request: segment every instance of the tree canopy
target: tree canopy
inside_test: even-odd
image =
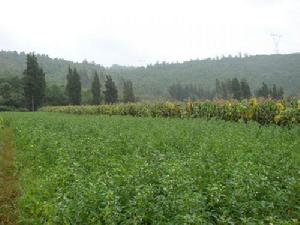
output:
[[[45,73],[44,73],[42,68],[38,66],[37,57],[33,54],[29,54],[28,53],[27,58],[26,68],[23,73],[24,75],[24,90],[25,104],[28,109],[32,111],[36,111],[38,107],[42,105],[45,92],[46,85],[45,78]]]
[[[95,72],[91,88],[92,96],[92,104],[96,105],[100,104],[101,97],[100,82],[99,77],[96,71]]]
[[[112,103],[116,103],[118,99],[118,91],[116,86],[110,75],[106,75],[105,88],[104,94],[105,96],[105,103],[111,104]]]
[[[81,85],[80,76],[77,71],[76,68],[72,69],[69,67],[67,76],[66,93],[68,97],[69,104],[76,105],[80,105],[81,101]]]
[[[139,99],[144,100],[166,99],[169,98],[169,88],[171,84],[179,83],[184,86],[192,84],[196,86],[204,87],[211,90],[215,89],[216,78],[220,81],[225,81],[236,77],[241,82],[242,78],[246,78],[253,94],[260,86],[263,81],[270,87],[274,84],[283,88],[286,95],[300,95],[300,54],[287,54],[285,55],[263,55],[240,57],[242,56],[227,57],[185,61],[181,63],[158,63],[140,67],[121,66],[115,65],[106,68],[100,65],[86,62],[80,63],[76,63],[61,59],[53,59],[45,55],[36,55],[37,59],[47,75],[46,79],[49,84],[65,85],[65,76],[69,66],[76,68],[84,82],[82,84],[82,89],[90,89],[95,70],[99,75],[100,83],[104,84],[105,80],[105,76],[100,74],[110,74],[118,89],[122,89],[123,84],[122,79],[133,81],[135,94]],[[26,67],[26,54],[14,52],[0,51],[0,78],[5,78],[17,76],[21,77],[22,73]],[[221,85],[224,92],[226,92],[225,87]]]

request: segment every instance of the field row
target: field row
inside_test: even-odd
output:
[[[206,119],[214,118],[229,121],[242,121],[246,122],[251,121],[255,121],[261,124],[269,124],[274,123],[280,125],[295,124],[300,123],[300,100],[291,102],[279,101],[274,101],[268,100],[259,102],[255,99],[250,99],[252,100],[239,102],[238,101],[226,102],[201,102],[175,103],[168,102],[164,103],[140,103],[118,104],[108,105],[86,106],[69,106],[43,107],[40,111],[49,112],[59,112],[79,114],[93,114],[116,115],[127,115],[139,117],[170,117],[185,118],[189,117],[194,118],[208,118]]]

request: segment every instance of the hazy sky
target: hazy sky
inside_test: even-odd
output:
[[[0,49],[42,53],[55,57],[78,61],[85,59],[107,66],[112,64],[131,65],[143,65],[156,62],[158,60],[172,62],[200,58],[204,58],[231,54],[235,55],[239,52],[251,54],[269,54],[274,53],[274,45],[270,33],[282,34],[279,48],[281,53],[300,52],[300,0],[105,0],[14,0],[0,0]]]

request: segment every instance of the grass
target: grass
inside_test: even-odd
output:
[[[15,163],[20,174],[21,194],[18,199],[19,219],[21,224],[298,224],[300,212],[299,204],[300,192],[299,180],[300,158],[300,127],[284,128],[276,126],[262,127],[255,123],[233,123],[221,121],[207,121],[199,119],[138,118],[122,116],[83,116],[52,113],[2,113],[2,117],[9,118],[14,133],[17,149]]]
[[[14,158],[14,152],[12,140],[12,131],[6,127],[2,129],[4,130],[0,130],[0,225],[11,225],[16,224],[17,211],[16,208],[16,199],[18,195],[18,179],[13,162]]]

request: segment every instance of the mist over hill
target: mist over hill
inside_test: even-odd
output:
[[[64,85],[68,68],[69,66],[77,68],[80,74],[83,88],[89,88],[94,71],[98,71],[103,85],[105,74],[110,74],[120,88],[122,79],[128,79],[132,80],[136,95],[141,99],[164,99],[168,97],[168,90],[169,86],[175,83],[192,84],[207,88],[214,89],[216,79],[222,80],[231,79],[235,77],[239,79],[245,78],[249,81],[250,87],[254,90],[260,87],[261,83],[265,82],[270,85],[275,84],[283,87],[287,95],[300,95],[300,53],[295,54],[277,55],[266,55],[225,57],[216,59],[194,60],[186,61],[182,63],[169,63],[163,62],[143,67],[135,67],[114,65],[110,67],[106,67],[93,63],[85,61],[79,63],[56,58],[51,58],[46,55],[37,54],[38,62],[43,68],[46,74],[46,79],[49,84],[54,84]],[[26,65],[26,54],[13,51],[0,51],[0,78],[17,76],[21,77]]]

